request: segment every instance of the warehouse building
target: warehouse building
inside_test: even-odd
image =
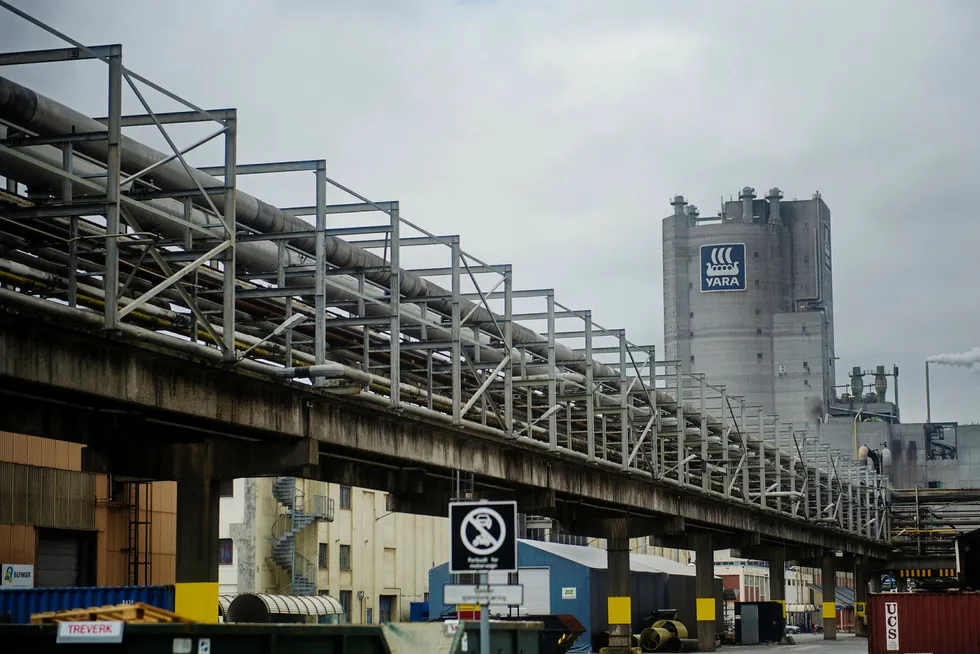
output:
[[[519,539],[517,583],[523,585],[524,601],[520,607],[490,606],[490,615],[518,615],[571,614],[589,630],[577,640],[571,652],[592,652],[600,636],[607,628],[607,551],[597,548]],[[630,554],[630,589],[633,633],[639,633],[649,615],[656,610],[675,609],[679,620],[693,632],[696,624],[695,568],[660,556]],[[429,571],[430,617],[454,613],[455,607],[443,603],[443,586],[452,582],[446,562]],[[715,578],[716,612],[719,631],[722,627],[722,580]],[[508,573],[490,573],[490,584],[507,584],[509,578]]]
[[[3,582],[3,586],[42,587],[109,585],[153,585],[174,583],[176,548],[176,485],[172,482],[141,483],[83,471],[82,462],[83,445],[0,431],[0,564],[30,574]]]

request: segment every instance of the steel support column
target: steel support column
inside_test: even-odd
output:
[[[181,466],[182,477],[177,480],[176,564],[175,577],[175,612],[184,617],[197,622],[218,622],[218,566],[219,560],[218,541],[220,497],[220,480],[210,478],[207,447],[202,445],[193,449]]]
[[[712,536],[708,534],[699,534],[694,537],[695,543],[696,607],[698,651],[705,652],[715,651],[717,630],[716,621],[717,602],[714,593],[714,548]]]
[[[861,603],[865,603],[865,611],[868,597],[868,584],[867,561],[859,556],[855,561],[853,572],[854,576],[855,604]],[[868,638],[867,613],[863,616],[859,616],[855,614],[855,636]]]
[[[121,45],[110,45],[108,80],[108,121],[106,196],[107,205],[105,242],[104,307],[105,330],[110,331],[116,330],[118,321],[119,261],[118,239],[120,234],[121,204],[121,155],[120,151],[123,71]]]
[[[606,533],[607,542],[608,598],[609,647],[602,649],[603,654],[631,654],[632,620],[630,585],[630,557],[627,518],[609,521]]]
[[[836,640],[837,625],[836,606],[836,584],[837,558],[834,553],[824,554],[822,569],[822,583],[823,593],[822,612],[824,632],[824,640]]]

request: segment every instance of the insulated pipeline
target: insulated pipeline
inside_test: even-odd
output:
[[[48,137],[60,134],[106,131],[102,123],[10,80],[0,77],[0,119]],[[236,190],[236,216],[240,223],[264,233],[280,233],[311,230],[308,223],[240,190]],[[365,276],[373,282],[387,286],[390,282],[390,274],[384,259],[339,238],[326,235],[326,259],[340,268],[367,268]],[[170,190],[192,188],[197,181],[204,189],[223,186],[220,180],[192,167],[189,174],[179,161],[173,160],[158,166],[148,175],[158,187]],[[409,271],[400,270],[400,291],[409,298],[434,297],[428,304],[431,308],[446,315],[451,315],[451,303],[443,299],[452,293]],[[120,144],[121,169],[129,175],[166,159],[167,155],[123,135]],[[237,260],[253,272],[272,272],[277,268],[276,249],[273,243],[242,243],[237,248]],[[512,339],[545,359],[548,354],[547,340],[531,329],[513,322]],[[560,343],[555,345],[556,362],[578,372],[585,372],[585,357]],[[30,166],[24,161],[0,152],[0,173],[26,183],[24,168]],[[491,315],[482,305],[461,299],[461,315],[472,314],[473,323],[488,323],[503,318]],[[97,140],[77,142],[74,147],[77,151],[100,161],[106,161],[108,143]],[[61,151],[49,145],[17,149],[30,151],[31,156],[57,160],[60,168]],[[312,237],[292,239],[290,245],[311,256],[315,256],[315,242]],[[166,212],[176,216],[183,216],[182,203],[153,201],[155,206],[166,207]],[[595,375],[614,376],[619,372],[605,364],[593,362]],[[149,214],[142,219],[158,229],[164,229],[160,217]],[[56,172],[35,170],[31,172],[54,183]],[[224,198],[220,193],[210,197],[220,211],[224,208]],[[418,309],[408,304],[405,310]],[[136,213],[136,205],[131,205],[130,210]]]

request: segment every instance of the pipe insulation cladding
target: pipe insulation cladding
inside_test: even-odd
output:
[[[102,123],[8,79],[0,77],[0,119],[44,136],[106,131]],[[60,189],[62,153],[56,146],[40,145],[0,150],[0,174],[25,184]],[[236,216],[239,223],[263,233],[283,233],[312,230],[310,224],[236,188]],[[326,260],[340,268],[365,268],[365,278],[383,286],[390,285],[390,267],[384,259],[334,236],[326,235]],[[180,201],[170,199],[130,200],[123,204],[144,229],[154,229],[172,239],[183,236],[183,228],[166,216],[183,220],[184,210]],[[204,189],[223,186],[220,180],[195,168],[190,168],[190,175],[178,159],[157,166],[150,176],[156,186],[166,190],[192,189],[197,181]],[[410,271],[400,270],[400,289],[405,297],[422,299],[432,296],[427,306],[445,315],[452,315],[451,293]],[[272,242],[248,242],[236,245],[236,261],[254,274],[274,272],[278,265],[278,248]],[[121,170],[127,174],[133,174],[164,160],[169,156],[123,135],[120,142]],[[548,356],[548,340],[533,330],[513,322],[512,339],[546,360]],[[358,282],[352,277],[329,276],[327,298],[337,301],[354,301]],[[566,346],[555,343],[556,364],[585,374],[585,356]],[[502,322],[503,318],[490,313],[482,306],[462,297],[460,302],[462,315],[472,314],[472,323]],[[73,147],[77,152],[102,162],[107,159],[107,142],[102,140],[76,142]],[[74,199],[105,193],[104,184],[97,177],[74,183]],[[315,238],[299,237],[288,243],[311,257],[315,257]],[[75,175],[82,176],[101,172],[96,165],[75,156]],[[617,376],[619,371],[603,363],[593,361],[594,375]],[[203,212],[194,210],[190,221],[200,227],[213,223]],[[289,251],[287,265],[310,264],[308,259]],[[365,314],[387,315],[386,308],[368,304]],[[481,348],[481,357],[502,360],[502,353]],[[421,310],[413,304],[404,304],[401,309],[421,318]],[[224,206],[223,194],[215,194],[210,197],[220,212]],[[451,337],[449,333],[430,326],[429,331],[448,341]],[[294,278],[292,284],[310,285],[310,279]],[[0,138],[6,138],[8,130],[0,124]],[[219,228],[205,228],[219,238]],[[536,372],[547,372],[546,366],[541,366]]]

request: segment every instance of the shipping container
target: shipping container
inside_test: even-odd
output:
[[[980,654],[980,593],[889,593],[871,594],[868,605],[869,633],[869,654],[915,654],[927,652],[931,654]]]
[[[78,587],[15,589],[0,589],[0,622],[23,624],[30,623],[31,614],[137,602],[141,602],[170,611],[174,611],[174,586],[107,586],[105,587]]]

